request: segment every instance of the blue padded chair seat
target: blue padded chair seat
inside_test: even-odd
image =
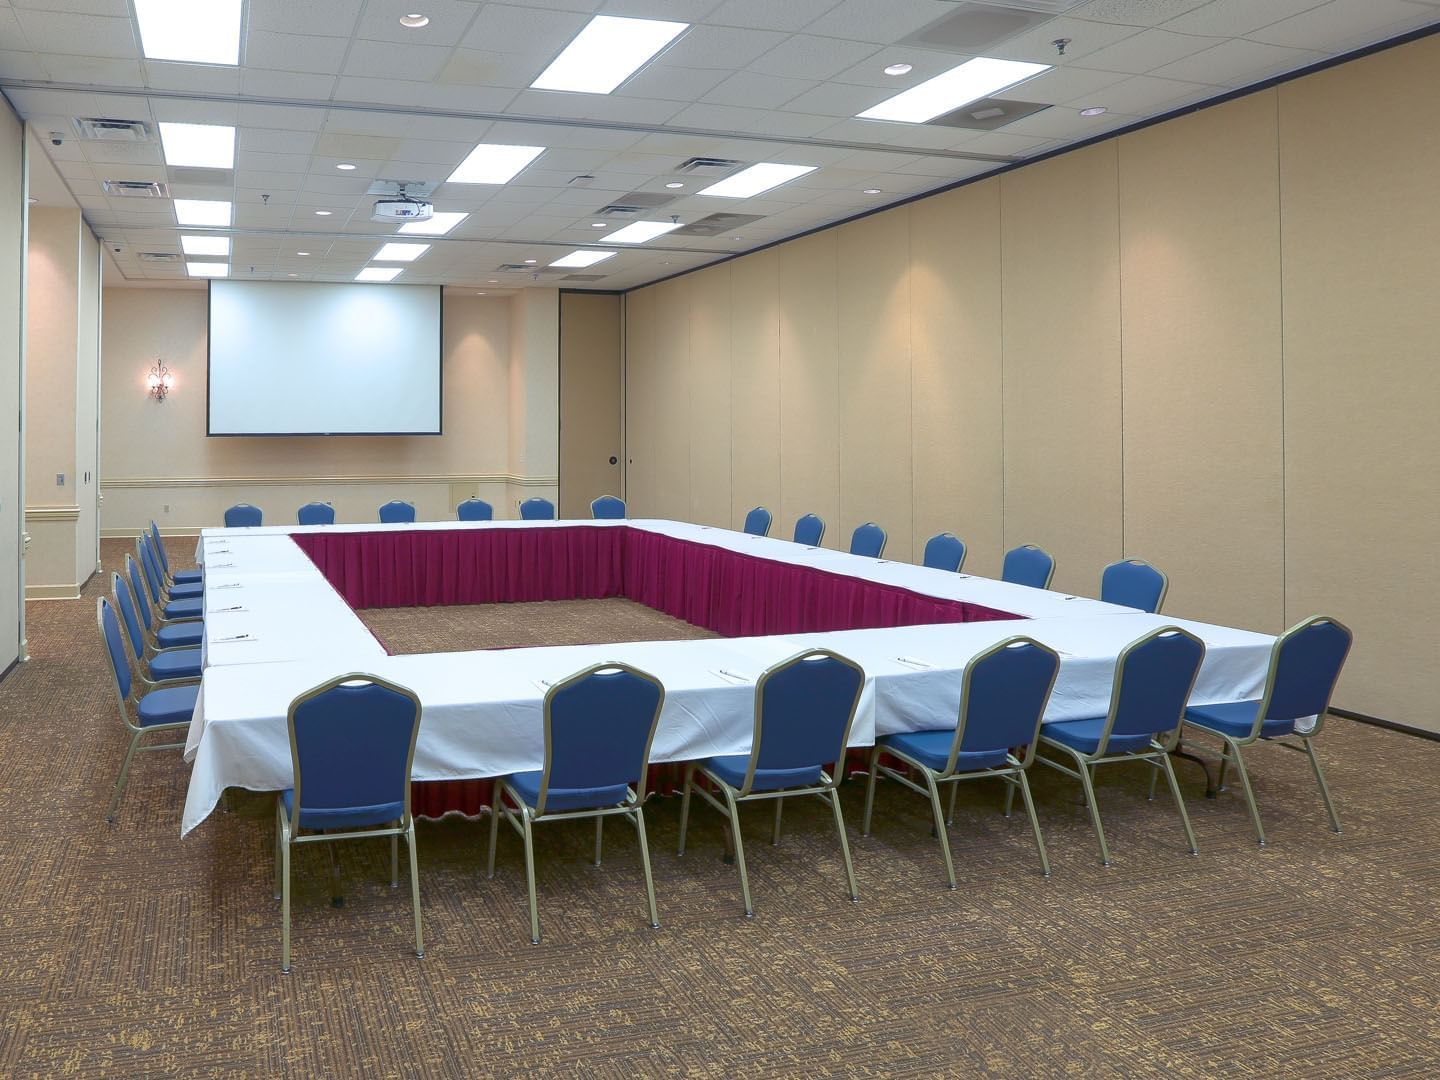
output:
[[[617,785],[593,788],[565,789],[552,787],[547,795],[546,813],[607,807],[623,803],[627,796],[627,785]],[[537,770],[512,774],[507,779],[514,790],[527,805],[533,808],[537,805],[543,772]]]
[[[818,765],[793,769],[757,769],[751,790],[762,792],[818,784],[823,768]],[[711,757],[702,764],[717,777],[733,788],[739,789],[743,786],[749,764],[749,754]]]
[[[172,601],[201,597],[203,593],[204,587],[202,582],[192,582],[188,583],[178,583],[169,587],[167,591],[167,598]]]
[[[148,663],[152,679],[156,681],[175,679],[200,677],[202,673],[201,652],[200,648],[189,648],[159,653]]]
[[[197,621],[164,626],[159,628],[156,635],[159,647],[163,649],[198,646],[202,640],[204,623]]]
[[[1186,721],[1199,726],[1235,738],[1247,738],[1251,734],[1260,704],[1258,700],[1188,707],[1186,711]],[[1294,727],[1294,720],[1269,719],[1263,722],[1260,737],[1271,738],[1292,734]]]
[[[387,825],[399,821],[404,813],[403,801],[368,806],[331,809],[310,808],[301,811],[299,827],[313,829],[342,828],[358,828]],[[285,789],[280,795],[287,819],[294,820],[293,789]]]
[[[203,615],[203,599],[198,597],[178,600],[171,600],[164,605],[164,616],[168,619],[196,617]]]
[[[198,569],[175,571],[172,576],[176,584],[182,584],[199,583],[203,582],[203,571]]]
[[[157,689],[139,698],[136,710],[140,727],[146,727],[171,723],[190,722],[200,688],[197,684],[179,687]]]
[[[1105,716],[1078,720],[1044,724],[1041,735],[1084,754],[1096,753],[1106,720]],[[1125,753],[1150,748],[1151,735],[1122,737],[1112,736],[1107,747],[1107,753]]]
[[[903,733],[885,736],[877,740],[881,746],[897,750],[938,772],[943,772],[948,764],[950,750],[955,738],[955,730],[949,729]],[[955,769],[957,773],[1000,767],[1006,765],[1007,749],[973,752],[961,751],[957,756]]]

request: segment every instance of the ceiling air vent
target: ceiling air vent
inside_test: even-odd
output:
[[[974,55],[982,53],[989,46],[1017,35],[1047,21],[1056,12],[1028,10],[1007,5],[967,2],[958,5],[957,9],[902,39],[902,43],[950,52]]]
[[[730,171],[739,167],[743,163],[737,160],[706,157],[693,157],[679,164],[674,172],[691,174],[699,176],[716,176]]]
[[[167,252],[139,252],[138,259],[143,262],[154,263],[178,263],[182,257],[177,253]]]
[[[764,215],[755,215],[724,213],[714,213],[673,231],[670,236],[715,236],[730,232],[760,219]]]
[[[169,189],[167,183],[119,180],[105,180],[102,185],[108,195],[133,198],[169,198]]]
[[[630,192],[610,204],[600,208],[597,213],[602,216],[631,216],[667,205],[675,201],[676,196],[662,193],[640,192]]]
[[[106,141],[137,142],[149,140],[151,136],[148,125],[142,121],[108,118],[74,118],[73,123],[78,135],[81,139]]]
[[[992,98],[983,98],[926,122],[932,125],[979,130],[994,130],[1049,108],[1048,104]]]
[[[608,275],[601,274],[570,274],[560,279],[566,281],[597,281],[602,279]]]

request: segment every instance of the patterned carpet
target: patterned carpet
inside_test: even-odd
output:
[[[998,790],[964,790],[952,833],[961,888],[949,893],[923,800],[892,785],[879,791],[875,835],[858,836],[863,787],[843,788],[863,901],[847,902],[832,826],[822,805],[789,807],[781,846],[768,845],[769,813],[758,807],[747,830],[757,917],[742,918],[735,868],[722,864],[719,816],[698,805],[686,857],[674,857],[679,803],[661,799],[647,809],[663,929],[649,930],[633,832],[612,824],[603,868],[590,866],[587,825],[539,829],[542,946],[528,944],[520,842],[503,831],[496,879],[483,877],[484,826],[457,818],[418,826],[427,956],[411,955],[407,890],[390,890],[385,845],[350,844],[341,850],[345,907],[331,908],[327,855],[311,848],[297,854],[293,975],[278,973],[278,904],[271,899],[272,798],[246,793],[182,842],[177,825],[187,777],[177,755],[153,754],[138,763],[117,824],[105,825],[102,812],[125,743],[95,633],[96,578],[83,602],[29,604],[30,662],[0,683],[0,815],[0,1076],[68,1077],[855,1076],[1435,1076],[1440,1058],[1440,986],[1435,908],[1440,876],[1440,832],[1428,827],[1440,790],[1440,745],[1333,719],[1321,747],[1347,832],[1330,833],[1303,758],[1274,749],[1251,757],[1272,846],[1257,850],[1239,797],[1205,801],[1195,767],[1180,766],[1202,853],[1188,856],[1172,806],[1144,801],[1143,776],[1115,768],[1099,782],[1116,865],[1103,869],[1074,786],[1054,771],[1037,771],[1035,784],[1055,877],[1041,878],[1023,818],[1003,819]]]

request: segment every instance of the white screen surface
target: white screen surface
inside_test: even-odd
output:
[[[296,283],[212,280],[209,295],[209,435],[363,434],[439,434],[441,430],[441,311],[439,287],[380,284]]]

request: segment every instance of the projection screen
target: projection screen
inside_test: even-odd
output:
[[[264,435],[437,435],[441,433],[441,291],[439,286],[213,280],[209,292],[208,433],[212,436]]]

